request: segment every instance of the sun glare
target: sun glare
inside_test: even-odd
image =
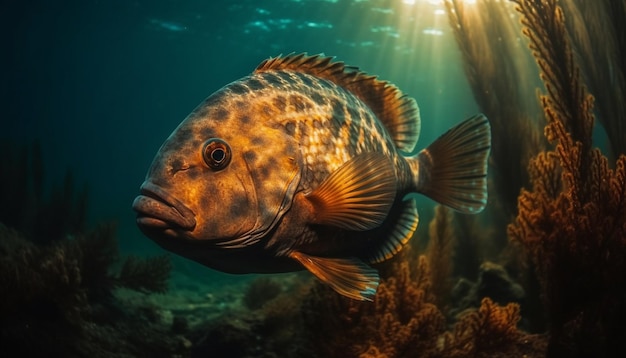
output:
[[[427,3],[431,5],[443,5],[444,1],[445,0],[420,0],[423,2]],[[416,4],[419,0],[402,0],[403,3],[406,4],[412,5]],[[472,4],[476,4],[477,0],[460,0],[462,3],[472,5]]]

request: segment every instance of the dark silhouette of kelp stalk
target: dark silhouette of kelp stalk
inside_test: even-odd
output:
[[[532,159],[529,168],[532,189],[522,191],[519,198],[519,214],[508,230],[512,239],[521,244],[535,263],[549,317],[550,338],[548,356],[611,356],[622,349],[626,335],[624,324],[626,317],[626,201],[626,156],[620,156],[611,170],[608,159],[596,148],[592,147],[593,113],[593,97],[588,93],[571,44],[563,11],[556,0],[515,0],[522,17],[523,33],[530,39],[530,47],[539,67],[546,91],[540,98],[547,123],[545,130],[546,138],[555,145],[554,149],[540,153]]]
[[[44,190],[45,172],[41,144],[35,140],[31,146],[20,145],[6,141],[0,141],[0,166],[2,170],[0,177],[0,211],[0,221],[7,226],[18,230],[31,240],[43,243],[50,243],[64,238],[66,235],[84,231],[86,227],[86,217],[88,202],[88,193],[86,184],[77,191],[74,177],[71,171],[67,169],[62,186],[57,185],[48,193]]]
[[[610,153],[614,158],[626,153],[626,87],[626,1],[602,1],[570,0],[561,2],[566,19],[566,25],[573,46],[577,54],[577,62],[581,69],[587,85],[595,97],[596,118],[603,126],[609,139]]]

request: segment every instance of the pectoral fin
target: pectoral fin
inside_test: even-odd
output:
[[[386,217],[395,198],[396,192],[396,180],[393,164],[389,158],[382,153],[372,152],[360,154],[344,164],[327,178],[312,192],[307,197],[313,208],[313,223],[333,226],[350,230],[361,231],[373,229],[381,224]]]
[[[309,271],[319,279],[330,286],[340,294],[353,299],[365,301],[372,301],[377,289],[379,282],[378,272],[358,259],[354,258],[341,259],[339,258],[326,258],[311,256],[295,251],[290,254],[290,257],[298,261]]]

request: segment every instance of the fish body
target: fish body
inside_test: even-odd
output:
[[[462,212],[475,213],[483,209],[487,200],[486,187],[487,159],[490,148],[490,126],[485,116],[477,115],[451,129],[425,149],[412,155],[421,129],[417,103],[392,85],[328,57],[301,54],[272,58],[262,62],[252,74],[225,86],[207,98],[178,126],[160,148],[133,204],[140,229],[164,248],[218,270],[231,273],[274,273],[306,269],[341,294],[355,299],[372,300],[378,284],[378,274],[370,265],[384,261],[396,254],[411,238],[418,225],[417,207],[411,193],[420,193]]]

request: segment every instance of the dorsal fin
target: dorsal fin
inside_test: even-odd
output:
[[[320,55],[309,56],[305,53],[291,54],[283,57],[279,56],[265,60],[256,68],[255,73],[259,73],[271,70],[289,70],[308,74],[328,80],[348,90],[369,106],[374,113],[384,125],[394,141],[398,149],[405,152],[411,152],[414,148],[418,139],[420,130],[420,123],[419,110],[414,99],[403,94],[397,87],[386,81],[378,80],[376,76],[369,75],[352,66],[347,66],[342,62],[332,62],[333,58]]]

